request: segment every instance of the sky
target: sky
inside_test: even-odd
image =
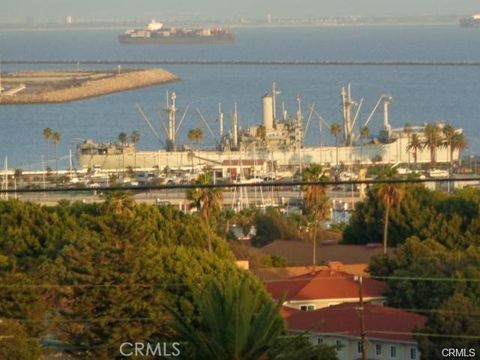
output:
[[[70,15],[77,19],[88,20],[121,20],[148,19],[154,17],[164,20],[169,19],[229,19],[241,17],[252,18],[264,18],[268,12],[275,18],[298,18],[340,16],[445,15],[453,14],[462,15],[480,12],[480,0],[320,0],[0,0],[0,22],[25,22],[28,18],[37,21],[55,21]]]

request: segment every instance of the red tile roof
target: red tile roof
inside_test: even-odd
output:
[[[284,296],[286,301],[297,300],[347,299],[359,299],[359,285],[354,276],[345,272],[323,269],[314,273],[310,273],[282,280],[266,282],[266,287],[274,299],[280,299]],[[386,283],[368,278],[363,278],[363,294],[364,298],[381,298],[386,288]]]
[[[358,307],[359,303],[347,303],[308,312],[291,309],[282,310],[281,314],[287,321],[289,330],[325,334],[340,334],[346,336],[351,336],[360,338],[360,320]],[[364,304],[364,308],[365,326],[367,338],[400,341],[414,342],[412,332],[417,328],[423,327],[426,321],[426,317],[421,315],[393,308],[368,304]]]

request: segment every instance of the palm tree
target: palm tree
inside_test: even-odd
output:
[[[403,131],[407,136],[407,144],[411,143],[410,142],[410,139],[413,132],[413,131],[412,127],[410,123],[405,123]],[[410,150],[408,153],[408,162],[410,165]]]
[[[196,142],[197,144],[201,142],[203,140],[204,134],[202,129],[198,128],[194,129],[192,129],[188,131],[187,138],[192,142]]]
[[[130,136],[130,141],[134,144],[135,148],[134,159],[134,168],[136,167],[137,153],[136,144],[140,141],[140,137],[141,137],[139,132],[137,131],[133,131]]]
[[[426,124],[424,131],[425,136],[424,147],[429,149],[430,153],[431,167],[433,168],[436,163],[436,153],[437,149],[441,144],[441,132],[439,126],[436,124]]]
[[[61,140],[61,136],[60,133],[56,132],[53,132],[51,136],[51,138],[55,147],[56,166],[56,170],[58,176],[58,159],[57,148],[58,144]]]
[[[212,230],[211,221],[214,214],[218,213],[221,208],[223,200],[223,193],[219,188],[207,187],[197,188],[187,190],[187,198],[191,201],[193,206],[197,208],[199,214],[207,226],[207,232],[208,248],[211,253],[213,251],[211,235]],[[195,184],[207,186],[213,184],[212,177],[210,174],[200,174],[198,178],[195,182]]]
[[[453,159],[453,154],[455,150],[458,150],[459,154],[458,152],[459,163],[461,166],[462,153],[464,149],[468,147],[468,143],[464,134],[462,133],[456,132],[452,137],[451,142],[451,146],[450,150],[451,150],[450,158]]]
[[[125,146],[128,140],[128,136],[125,132],[121,132],[118,136],[118,139],[122,146],[122,165],[123,173],[125,170]]]
[[[197,359],[242,360],[272,360],[301,359],[310,360],[323,358],[321,350],[309,344],[303,334],[289,339],[283,339],[285,325],[279,314],[281,303],[276,304],[266,297],[264,293],[245,276],[239,279],[237,275],[222,284],[217,280],[209,280],[202,289],[196,290],[193,298],[197,309],[199,326],[195,326],[190,319],[180,312],[172,307],[165,308],[173,317],[175,331],[185,344],[188,358]]]
[[[364,149],[365,141],[370,135],[370,130],[367,126],[363,126],[360,131],[360,137],[362,140],[362,145],[361,150],[362,152],[361,157],[361,161],[363,161],[363,153]]]
[[[449,173],[450,173],[452,166],[453,160],[452,139],[456,132],[456,131],[453,126],[449,125],[451,124],[447,124],[443,127],[442,131],[445,137],[445,139],[444,144],[447,149],[447,153],[450,157],[446,159],[449,163]]]
[[[388,231],[390,211],[391,208],[400,204],[404,197],[404,189],[397,184],[391,183],[384,183],[379,186],[378,191],[378,196],[382,201],[385,209],[384,218],[383,245],[383,253],[387,255],[388,235]],[[389,180],[394,179],[396,174],[394,170],[390,169],[380,176],[380,179]]]
[[[188,133],[187,132],[187,137],[191,143],[194,142],[198,145],[203,139],[204,134],[202,129],[198,128],[194,128],[196,129],[190,129]],[[192,165],[192,173],[194,170],[194,161],[193,146],[192,149],[189,155],[191,159]]]
[[[43,130],[43,134],[45,141],[46,139],[47,144],[46,159],[46,167],[48,167],[48,162],[49,158],[48,154],[49,150],[49,143],[51,139],[53,132],[51,128],[46,128]]]
[[[415,134],[412,134],[409,142],[406,148],[406,150],[410,152],[413,151],[415,165],[417,164],[418,156],[418,150],[422,149],[423,147],[423,143],[420,138],[419,135],[414,133]]]
[[[314,225],[312,236],[313,244],[313,266],[316,267],[316,241],[318,224],[326,218],[330,209],[330,203],[327,195],[326,194],[326,186],[319,184],[313,184],[311,185],[306,185],[304,189],[304,198],[305,208],[310,216],[313,217]],[[328,177],[320,165],[311,163],[303,172],[303,181],[310,182],[316,182],[327,181]]]
[[[336,156],[336,166],[338,166],[338,137],[341,133],[341,128],[340,124],[336,123],[332,123],[330,129],[331,134],[335,137]]]

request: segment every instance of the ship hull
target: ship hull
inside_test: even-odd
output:
[[[210,36],[190,35],[161,36],[141,37],[133,37],[129,35],[120,35],[118,38],[120,43],[125,44],[146,44],[161,45],[196,44],[232,44],[235,42],[235,38],[233,34],[223,34],[219,35]]]
[[[460,26],[464,28],[473,28],[477,27],[480,28],[480,20],[479,20],[472,18],[465,18],[460,20]]]
[[[355,165],[360,163],[367,164],[382,164],[413,163],[413,154],[404,151],[408,144],[408,138],[402,138],[387,144],[374,144],[362,146],[341,146],[337,148],[333,146],[321,147],[306,147],[300,151],[262,151],[257,149],[254,153],[234,151],[230,152],[223,152],[211,150],[197,150],[192,153],[185,151],[168,152],[163,150],[157,151],[141,151],[124,154],[110,154],[106,155],[94,154],[83,154],[77,153],[77,158],[81,169],[97,168],[108,169],[121,169],[125,167],[140,168],[157,168],[162,169],[166,167],[173,169],[188,168],[194,166],[208,165],[212,167],[221,166],[224,162],[234,159],[255,159],[269,162],[273,161],[278,169],[295,168],[301,163],[316,163],[331,166],[336,164]],[[438,163],[449,163],[449,150],[445,148],[438,148],[436,159]],[[430,163],[430,150],[423,149],[417,152],[417,163]],[[454,151],[453,158],[456,162],[459,157],[458,151]]]

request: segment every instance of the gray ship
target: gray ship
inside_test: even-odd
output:
[[[119,36],[119,41],[124,44],[154,44],[165,45],[188,44],[232,44],[235,40],[235,35],[226,29],[219,27],[202,28],[198,29],[176,28],[167,28],[161,23],[153,20],[143,29],[129,29],[123,34]]]

